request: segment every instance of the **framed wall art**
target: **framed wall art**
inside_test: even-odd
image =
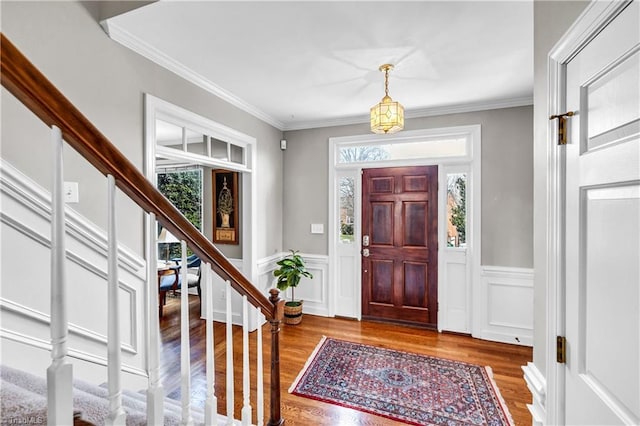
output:
[[[238,207],[238,172],[223,170],[212,170],[213,202],[213,210],[214,214],[213,227],[213,242],[224,244],[238,244],[239,240]]]

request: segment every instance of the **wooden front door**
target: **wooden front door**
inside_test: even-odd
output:
[[[362,314],[363,318],[403,322],[435,328],[437,324],[437,211],[438,166],[433,166],[363,169],[362,188]]]

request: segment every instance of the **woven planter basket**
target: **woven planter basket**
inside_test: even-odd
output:
[[[300,304],[296,306],[289,306],[285,303],[284,310],[284,323],[291,325],[296,325],[300,323],[302,319],[302,314],[303,304],[300,300]]]

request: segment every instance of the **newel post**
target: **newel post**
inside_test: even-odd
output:
[[[280,366],[279,339],[280,325],[284,316],[284,300],[279,298],[279,291],[275,288],[269,290],[270,294],[269,300],[273,305],[273,317],[270,321],[271,327],[271,353],[270,406],[270,418],[267,426],[278,426],[284,424],[284,420],[281,415],[281,400],[280,377]]]

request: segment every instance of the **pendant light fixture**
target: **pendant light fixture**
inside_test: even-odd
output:
[[[403,129],[404,125],[404,108],[400,103],[392,100],[388,93],[388,77],[389,71],[395,67],[389,63],[379,66],[379,70],[385,73],[385,95],[381,101],[370,109],[370,117],[371,131],[375,133],[384,134],[390,134],[395,133]]]

